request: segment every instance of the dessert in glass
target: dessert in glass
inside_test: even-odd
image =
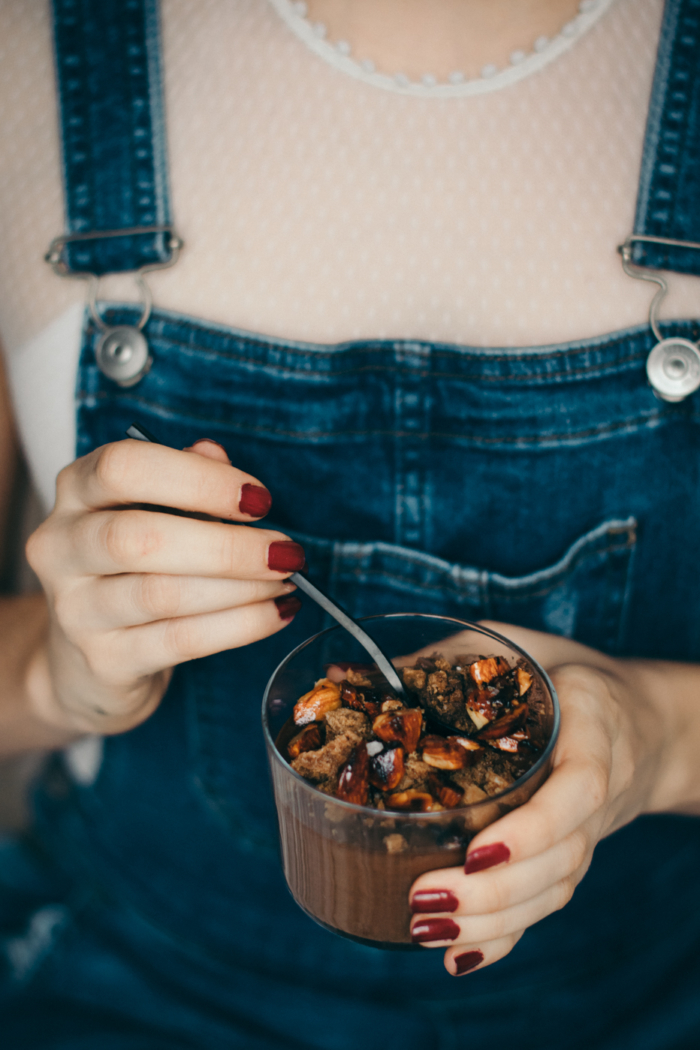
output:
[[[482,829],[529,799],[550,773],[559,722],[558,701],[548,676],[532,657],[509,640],[485,627],[452,618],[419,614],[398,614],[363,618],[362,623],[399,670],[407,696],[397,698],[357,642],[341,627],[330,628],[304,642],[281,663],[268,683],[263,704],[263,723],[278,815],[285,878],[296,902],[322,926],[344,936],[380,948],[411,949],[408,892],[414,880],[425,871],[463,864],[470,839]]]

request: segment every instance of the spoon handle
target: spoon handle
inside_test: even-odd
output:
[[[404,686],[392,663],[373,639],[363,629],[358,623],[324,593],[299,572],[295,572],[289,577],[290,581],[311,598],[329,614],[357,640],[371,656],[391,687],[401,698],[405,698]],[[156,437],[140,424],[132,423],[126,431],[127,436],[133,439],[156,444],[160,443]]]
[[[328,613],[357,640],[372,657],[377,666],[392,688],[400,697],[404,697],[404,686],[392,663],[377,644],[363,628],[338,605],[321,590],[313,584],[301,572],[295,572],[289,577],[290,581],[311,598]]]

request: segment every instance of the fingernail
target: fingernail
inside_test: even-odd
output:
[[[268,547],[268,567],[274,571],[283,572],[289,572],[300,571],[305,565],[305,554],[301,545],[292,541],[275,541]]]
[[[263,486],[248,483],[242,485],[239,506],[240,512],[256,518],[264,517],[270,510],[272,503],[272,498],[268,490]]]
[[[465,873],[468,874],[478,872],[492,867],[503,862],[507,862],[510,858],[510,850],[504,843],[495,843],[476,849],[467,855],[465,866]]]
[[[218,442],[213,439],[207,437],[203,437],[196,440],[190,448],[194,448],[194,446],[202,442],[206,442],[215,445],[219,448],[226,454],[228,459],[228,454],[225,448]]]
[[[459,903],[455,895],[450,890],[428,890],[415,892],[411,901],[410,908],[412,913],[428,913],[453,912],[457,910]]]
[[[420,921],[413,926],[411,933],[411,938],[413,943],[420,943],[447,940],[454,940],[460,934],[460,928],[452,919],[431,919]]]
[[[459,955],[454,958],[456,969],[455,975],[462,975],[472,970],[484,961],[484,956],[482,952],[478,950],[473,950]]]
[[[283,595],[275,599],[275,602],[281,619],[287,621],[292,620],[303,604],[297,596],[293,594],[291,595]]]

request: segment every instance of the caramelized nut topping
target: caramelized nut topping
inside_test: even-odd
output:
[[[375,736],[386,743],[394,743],[401,744],[407,753],[415,750],[419,740],[422,727],[422,712],[417,709],[411,708],[380,714],[375,720],[372,728]]]
[[[509,672],[511,667],[503,657],[490,657],[481,659],[470,665],[468,671],[474,682],[478,685],[484,685],[489,683],[493,679]]]
[[[496,712],[491,701],[492,699],[490,694],[487,690],[479,689],[476,693],[471,695],[466,703],[466,708],[469,716],[478,730],[482,729],[485,725],[494,720],[496,716]]]
[[[335,709],[341,706],[340,690],[339,686],[328,679],[324,678],[318,681],[312,690],[302,696],[297,702],[294,708],[294,721],[296,725],[302,726],[312,722],[318,722],[322,720],[327,712]]]
[[[517,705],[507,714],[495,721],[486,728],[482,729],[478,734],[480,739],[491,741],[509,735],[514,730],[519,728],[524,724],[527,717],[528,709],[528,704],[524,702]]]
[[[318,723],[312,723],[291,739],[287,747],[289,758],[294,759],[304,752],[317,750],[322,746],[321,733],[320,727]]]
[[[494,747],[503,752],[517,753],[519,749],[519,741],[510,736],[505,736],[500,738],[490,741],[491,746]]]
[[[340,770],[337,789],[337,797],[344,801],[360,805],[366,805],[369,794],[369,757],[366,744],[362,743],[353,749],[346,763]]]
[[[279,743],[295,771],[318,786],[318,790],[343,801],[407,813],[431,812],[470,805],[504,791],[530,768],[546,745],[547,733],[543,718],[542,690],[535,675],[524,658],[512,667],[502,656],[458,657],[452,663],[437,651],[429,657],[417,657],[414,666],[401,669],[402,679],[420,706],[408,706],[394,694],[375,668],[339,663],[336,668],[347,677],[338,684],[323,678],[296,703],[293,722],[297,726],[286,746]],[[435,722],[428,736],[421,738],[424,727],[423,706]],[[453,736],[445,726],[454,726]]]
[[[446,770],[455,770],[463,768],[467,764],[468,758],[467,751],[453,738],[446,738],[438,736],[426,736],[422,742],[422,757],[424,762],[435,768]]]
[[[373,699],[370,690],[360,691],[358,688],[347,681],[341,682],[340,691],[341,701],[352,709],[366,713],[372,718],[376,717],[379,713],[380,707],[378,700]]]
[[[425,688],[426,680],[426,671],[418,667],[416,668],[403,668],[401,673],[405,684],[407,688],[417,691],[421,691]]]
[[[475,752],[476,751],[482,750],[482,745],[477,741],[468,737],[458,736],[448,738],[457,743],[467,751]]]
[[[523,667],[518,667],[516,670],[516,677],[520,696],[523,696],[530,688],[532,684],[532,677]]]
[[[370,760],[370,771],[369,775],[370,783],[379,790],[392,791],[398,786],[404,774],[404,750],[400,747],[383,751],[373,756]]]
[[[389,810],[394,810],[416,812],[428,812],[438,808],[432,796],[426,792],[422,792],[415,790],[407,790],[407,791],[395,793],[389,796],[386,800],[386,805]]]
[[[433,774],[429,777],[428,786],[432,795],[446,808],[455,808],[461,804],[463,796],[463,791],[453,783],[450,782],[444,783],[437,775]]]

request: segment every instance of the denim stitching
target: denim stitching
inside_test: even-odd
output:
[[[622,545],[613,545],[600,549],[586,552],[564,572],[552,580],[551,584],[538,590],[530,590],[526,588],[508,590],[494,587],[488,573],[479,574],[486,576],[490,598],[496,597],[499,602],[512,602],[528,600],[546,596],[558,587],[583,564],[593,559],[615,553],[623,553],[634,549],[635,543],[629,542]],[[439,591],[441,595],[451,594],[460,600],[460,590],[455,586],[450,587],[451,581],[448,576],[442,581],[423,587],[418,586],[414,578],[403,576],[386,570],[357,568],[341,570],[335,580],[342,580],[350,575],[358,580],[373,577],[390,583],[405,584],[416,593],[430,591]],[[468,587],[463,590],[465,603],[482,606],[482,601],[470,602]],[[477,580],[472,586],[478,590],[481,582]]]

